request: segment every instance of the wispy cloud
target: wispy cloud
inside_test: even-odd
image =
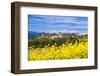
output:
[[[29,31],[42,32],[52,32],[50,33],[55,32],[73,32],[71,31],[81,33],[87,32],[88,28],[88,17],[83,17],[69,16],[45,16],[33,15],[29,15],[28,18]]]

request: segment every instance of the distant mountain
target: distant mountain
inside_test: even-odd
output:
[[[28,38],[31,38],[36,37],[40,34],[39,33],[31,31],[28,31]]]

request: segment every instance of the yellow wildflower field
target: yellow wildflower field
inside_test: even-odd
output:
[[[55,60],[70,59],[81,59],[88,58],[88,42],[87,41],[83,41],[78,43],[77,42],[73,43],[75,44],[69,43],[66,42],[66,43],[59,46],[56,46],[56,42],[54,45],[50,46],[49,45],[49,44],[46,46],[42,48],[34,48],[32,47],[28,48],[28,58],[29,62],[31,60]]]

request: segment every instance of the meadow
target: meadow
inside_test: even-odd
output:
[[[29,39],[28,46],[28,59],[29,61],[34,60],[55,60],[70,59],[81,59],[88,58],[88,36],[86,35],[80,35],[70,34],[72,35],[61,37],[62,38],[57,37],[59,38],[49,38],[52,37],[47,35],[43,37],[40,36],[35,38]]]

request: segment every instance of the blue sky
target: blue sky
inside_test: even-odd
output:
[[[52,16],[38,15],[28,15],[28,31],[41,32],[52,33],[65,32],[67,33],[72,32],[70,33],[75,32],[81,33],[79,34],[87,33],[88,29],[88,17],[73,16]]]

